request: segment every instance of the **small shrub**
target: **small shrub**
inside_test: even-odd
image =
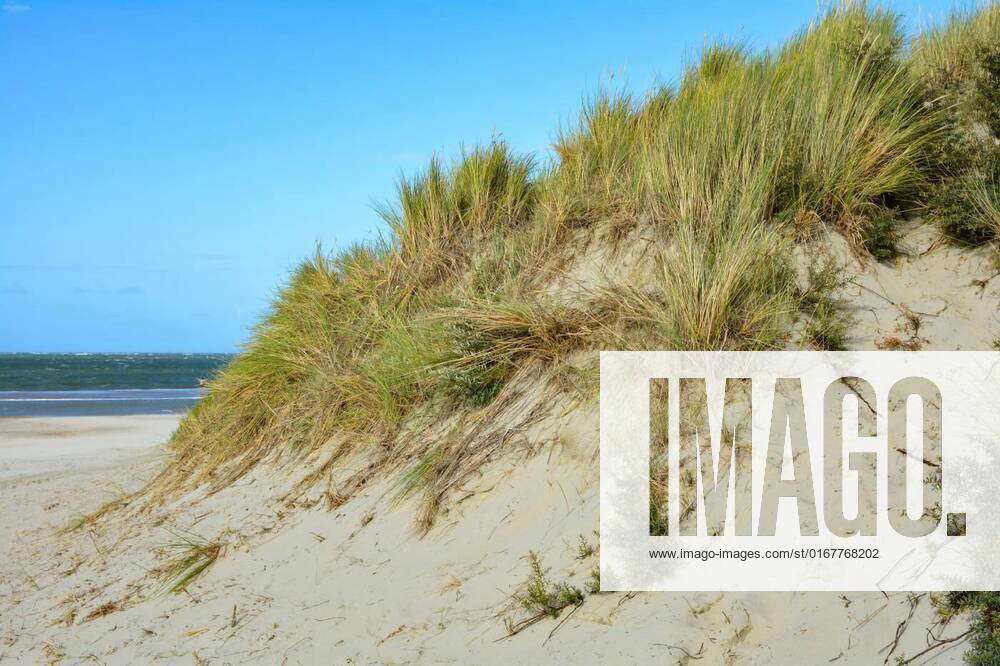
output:
[[[899,241],[898,221],[889,211],[879,211],[862,228],[862,245],[875,260],[883,262],[890,261],[898,256],[899,252],[897,245]]]
[[[581,560],[586,559],[595,553],[595,548],[587,541],[583,534],[579,535],[579,540],[577,548],[576,558]]]
[[[821,350],[836,351],[842,351],[846,349],[847,341],[848,323],[842,313],[832,301],[823,301],[814,309],[805,329],[805,336],[808,342],[814,347]]]
[[[962,245],[977,246],[996,238],[1000,226],[1000,217],[993,219],[989,215],[991,204],[995,211],[1000,211],[1000,192],[994,184],[993,188],[980,176],[971,171],[945,181],[936,185],[932,191],[929,203],[933,218],[944,236],[953,242]]]
[[[852,320],[844,310],[843,300],[835,297],[835,292],[845,286],[842,267],[831,259],[817,267],[810,265],[808,269],[807,287],[800,295],[800,306],[806,321],[804,332],[805,341],[812,347],[823,350],[838,351],[846,349],[848,330]]]
[[[504,620],[508,638],[514,635],[547,617],[557,618],[562,610],[569,606],[579,607],[584,601],[584,595],[579,589],[566,583],[551,584],[544,572],[536,553],[532,550],[528,555],[530,570],[530,575],[523,592],[514,596],[524,610],[529,613],[528,617],[516,622],[507,616]]]
[[[944,610],[948,613],[965,612],[971,613],[971,647],[964,656],[965,661],[972,666],[994,666],[1000,662],[1000,591],[976,591],[974,592],[953,592],[948,594],[946,599],[947,603]]]
[[[534,614],[548,615],[554,618],[558,616],[560,611],[568,606],[574,606],[583,603],[583,594],[579,589],[564,582],[556,584],[550,582],[542,569],[540,561],[536,553],[532,551],[529,555],[530,576],[526,584],[525,592],[517,597],[524,609]]]

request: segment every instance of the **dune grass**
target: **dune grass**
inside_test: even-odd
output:
[[[939,144],[939,174],[930,198],[933,217],[945,236],[956,242],[972,245],[991,242],[1000,237],[1000,145],[996,142],[1000,132],[1000,4],[992,2],[972,11],[957,11],[943,24],[926,31],[913,42],[911,62],[927,89],[929,102],[939,108],[944,116],[947,139]]]
[[[457,437],[446,466],[434,461],[434,442],[420,441],[410,423],[462,413],[466,431],[497,441],[483,420],[502,420],[504,387],[531,373],[541,379],[575,355],[603,349],[769,349],[803,345],[791,333],[804,318],[810,345],[836,349],[844,340],[832,286],[797,284],[792,246],[824,227],[844,234],[860,258],[891,259],[896,229],[904,214],[932,212],[942,218],[948,196],[996,218],[996,185],[951,145],[989,114],[991,61],[982,48],[996,32],[996,5],[963,15],[907,44],[897,16],[885,10],[854,3],[832,8],[778,49],[760,53],[731,42],[708,45],[677,82],[642,95],[604,92],[583,108],[578,122],[557,134],[551,163],[516,153],[500,139],[463,152],[452,162],[434,159],[423,172],[399,182],[397,201],[380,207],[386,236],[330,256],[318,250],[291,277],[244,351],[210,384],[208,396],[184,421],[172,440],[173,459],[154,486],[161,491],[207,483],[222,489],[266,457],[296,460],[338,437],[344,452],[361,451],[378,459],[370,468],[407,478],[405,495],[426,488],[438,503],[465,459],[480,461],[484,447],[470,436]],[[642,276],[567,291],[554,287],[597,247],[641,248]],[[960,80],[963,112],[941,91]]]
[[[72,532],[97,523],[105,515],[119,510],[129,505],[131,497],[125,490],[116,486],[110,489],[113,497],[99,506],[99,507],[90,513],[74,515],[70,521],[64,526],[58,530],[58,534],[67,534]]]
[[[176,540],[164,545],[163,548],[175,554],[165,564],[157,569],[155,573],[162,580],[162,591],[166,593],[176,593],[182,591],[216,562],[223,552],[223,546],[218,539],[209,540],[189,532],[171,531]]]

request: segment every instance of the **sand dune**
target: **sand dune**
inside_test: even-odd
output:
[[[375,482],[341,505],[332,489],[366,460],[345,461],[330,482],[295,494],[296,481],[323,463],[331,448],[293,466],[261,465],[240,481],[210,496],[198,491],[146,512],[126,507],[76,531],[57,533],[77,512],[93,510],[114,497],[113,486],[136,489],[158,469],[144,448],[173,427],[169,418],[116,417],[96,420],[3,422],[1,457],[31,447],[85,447],[92,469],[3,482],[1,511],[20,520],[5,523],[0,581],[3,610],[0,656],[12,660],[97,659],[105,663],[441,663],[539,661],[601,663],[880,664],[888,655],[912,657],[927,647],[929,636],[952,638],[967,628],[961,617],[945,624],[928,595],[860,593],[737,594],[589,593],[581,606],[506,638],[505,618],[516,624],[527,615],[514,598],[529,576],[528,553],[536,552],[550,580],[584,588],[599,554],[580,554],[580,539],[596,547],[598,522],[597,405],[563,397],[496,462],[488,465],[454,493],[454,499],[425,537],[415,534],[413,501],[393,505],[394,483]],[[904,240],[913,251],[893,266],[855,263],[847,293],[858,313],[850,337],[862,348],[887,335],[906,335],[904,308],[930,313],[916,334],[928,349],[983,348],[996,322],[1000,283],[969,284],[985,275],[985,258],[943,247],[926,251],[927,228],[916,226]],[[223,545],[219,560],[182,594],[166,594],[155,572],[171,554],[164,546],[180,533],[198,535]],[[964,643],[956,640],[913,663],[960,664]],[[128,461],[96,468],[116,446]],[[830,252],[846,251],[835,238],[826,240]],[[75,436],[55,434],[76,427]]]

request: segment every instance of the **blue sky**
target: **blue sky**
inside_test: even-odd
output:
[[[417,171],[435,153],[448,156],[499,133],[518,150],[544,153],[557,128],[574,120],[582,99],[607,84],[643,91],[657,80],[672,81],[707,37],[736,38],[758,47],[778,44],[817,13],[815,2],[726,2],[534,3],[86,2],[0,1],[0,351],[232,351],[240,344],[290,269],[320,241],[329,250],[370,235],[379,227],[371,204],[391,198],[398,174]],[[950,2],[889,2],[914,27],[941,16]]]

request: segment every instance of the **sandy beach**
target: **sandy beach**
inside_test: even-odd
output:
[[[0,419],[0,510],[5,516],[18,518],[0,522],[0,549],[5,554],[38,538],[47,539],[77,518],[105,503],[140,487],[161,461],[160,448],[180,420],[181,415],[138,415],[106,417],[12,418]]]
[[[462,498],[426,537],[413,532],[414,502],[388,509],[383,502],[393,483],[378,482],[333,511],[322,488],[294,494],[297,480],[326,459],[316,455],[293,471],[262,467],[216,495],[197,492],[150,510],[128,506],[68,532],[80,517],[141,487],[160,467],[155,443],[167,434],[176,416],[5,422],[2,451],[20,452],[21,460],[5,462],[22,477],[0,481],[0,512],[19,519],[3,522],[0,541],[0,663],[288,663],[464,663],[473,651],[483,663],[544,660],[554,663],[688,663],[685,652],[713,664],[880,663],[897,630],[897,652],[912,655],[926,647],[925,628],[949,637],[963,629],[964,622],[941,623],[929,595],[854,593],[837,594],[599,593],[562,621],[539,622],[507,640],[504,621],[523,617],[516,598],[529,572],[528,553],[538,552],[548,576],[584,587],[599,554],[579,555],[580,539],[595,545],[598,522],[597,410],[590,408],[536,424],[534,438],[561,429],[561,443],[545,455],[514,458],[491,467],[462,487]],[[167,545],[178,534],[193,534],[224,544],[218,563],[180,594],[165,594],[156,570],[172,555]],[[961,642],[935,652],[925,663],[961,663]],[[31,458],[24,452],[33,441],[54,447]],[[796,644],[795,656],[776,653],[776,646]]]
[[[78,473],[121,464],[127,461],[156,455],[157,447],[166,441],[182,418],[181,414],[154,415],[0,418],[0,481],[51,474],[55,472]]]

